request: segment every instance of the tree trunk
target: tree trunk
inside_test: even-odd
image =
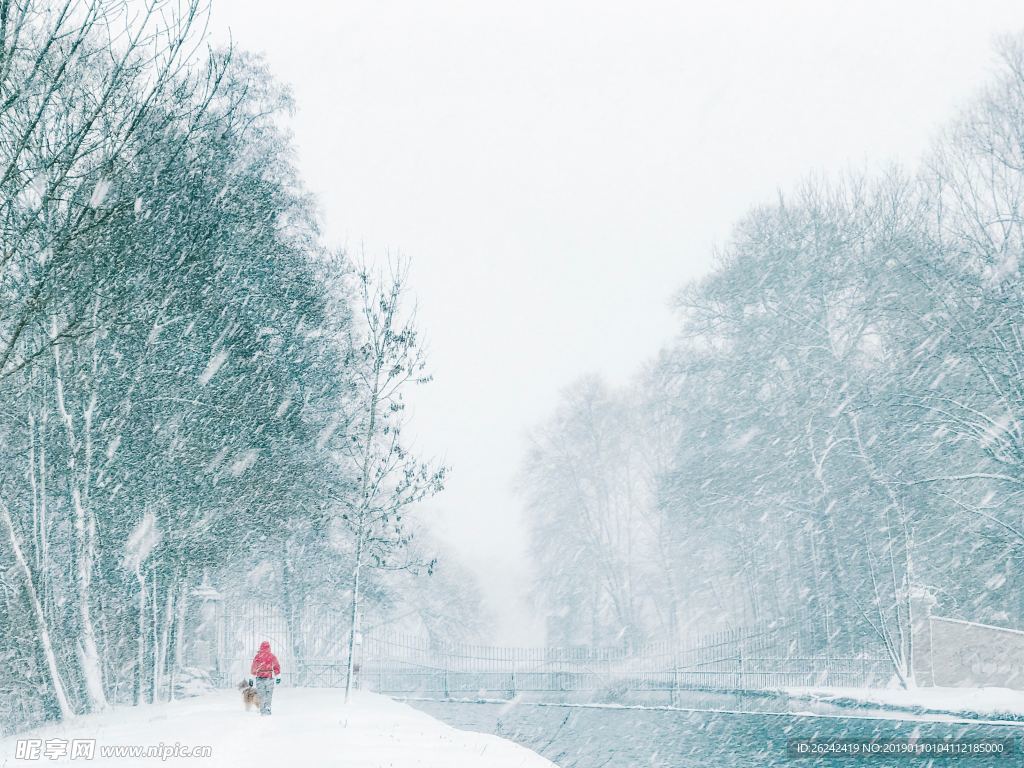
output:
[[[73,492],[76,520],[76,530],[80,537],[80,548],[77,566],[78,593],[80,630],[78,653],[89,703],[90,711],[98,711],[106,708],[106,699],[103,686],[103,679],[91,608],[91,586],[93,567],[95,556],[95,530],[94,521],[86,519],[87,514],[82,506],[80,494],[77,489]]]
[[[136,675],[137,684],[136,697],[136,705],[142,705],[145,701],[146,644],[147,590],[146,580],[140,564],[136,569],[136,577],[139,585],[138,602],[138,625]]]
[[[151,671],[150,698],[151,703],[157,703],[159,696],[160,671],[159,666],[160,651],[159,632],[159,598],[157,576],[157,571],[155,567],[151,567],[152,597],[150,601],[151,609],[151,645],[152,649],[150,671]]]
[[[357,626],[361,572],[362,542],[361,534],[357,543],[356,560],[353,576],[353,583],[351,613],[351,624],[349,636],[347,670],[345,692],[345,704],[349,702],[353,684],[355,643]]]
[[[44,406],[40,408],[38,469],[39,479],[40,509],[40,548],[41,560],[44,564],[49,561],[49,536],[47,480],[46,443],[48,416],[48,408]],[[44,611],[48,611],[51,604],[52,590],[49,569],[44,569],[41,575],[40,598]]]
[[[58,409],[65,426],[69,452],[68,468],[76,537],[75,556],[75,569],[79,622],[78,657],[85,686],[85,691],[90,711],[97,711],[106,708],[106,703],[100,659],[91,612],[91,586],[95,556],[96,529],[94,517],[87,508],[83,495],[81,472],[77,463],[79,448],[73,417],[67,407],[62,374],[60,345],[53,343],[55,392]],[[94,400],[86,409],[86,419],[91,422],[91,410],[94,406]]]
[[[158,662],[156,666],[156,678],[154,700],[158,699],[157,692],[167,677],[167,670],[168,654],[171,637],[171,632],[175,614],[174,609],[176,596],[174,588],[175,580],[171,578],[167,581],[164,616],[160,635]]]
[[[185,648],[187,636],[186,622],[188,603],[188,578],[187,572],[179,578],[178,597],[176,604],[176,617],[173,635],[174,650],[172,667],[169,682],[169,700],[173,700],[177,673],[184,667],[185,659]]]
[[[34,583],[31,570],[17,537],[7,504],[0,503],[0,511],[6,525],[15,559],[23,575],[29,600],[36,623],[40,645],[43,652],[51,682],[51,688],[62,718],[68,718],[75,715],[67,697],[66,690],[60,674],[45,614]]]

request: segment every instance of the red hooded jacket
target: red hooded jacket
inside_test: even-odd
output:
[[[266,641],[261,642],[259,650],[253,660],[251,667],[251,674],[258,678],[270,678],[280,675],[280,665],[278,659],[270,650],[270,643]]]

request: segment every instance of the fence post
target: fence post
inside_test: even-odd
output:
[[[678,646],[674,643],[672,654],[673,673],[671,682],[670,703],[673,707],[678,706],[679,700],[679,669]]]
[[[204,670],[217,679],[219,684],[225,684],[230,676],[228,653],[228,626],[230,619],[221,594],[209,583],[208,576],[204,571],[202,583],[191,590],[191,596],[198,599],[190,604],[191,610],[186,623],[187,629],[185,650],[189,664]],[[231,647],[232,656],[237,655]]]
[[[746,690],[745,663],[745,655],[744,651],[745,643],[745,638],[741,638],[738,645],[739,667],[739,671],[738,690]]]
[[[934,686],[934,675],[932,663],[931,622],[932,611],[938,600],[929,588],[919,584],[911,587],[909,599],[910,617],[910,667],[908,671],[919,686]]]

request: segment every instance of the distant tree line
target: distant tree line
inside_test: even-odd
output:
[[[206,576],[244,592],[250,572],[269,574],[258,583],[285,607],[300,606],[314,587],[345,611],[394,607],[403,589],[386,570],[430,566],[433,556],[413,546],[409,507],[440,489],[444,473],[407,452],[401,438],[404,389],[426,377],[401,269],[378,273],[322,246],[312,202],[291,164],[291,144],[280,125],[292,104],[259,60],[232,50],[205,50],[205,15],[198,0],[120,4],[96,0],[0,0],[0,490],[0,731],[45,719],[172,696],[182,667],[183,624],[192,589]]]
[[[911,598],[918,589],[933,593],[943,614],[1024,628],[1024,283],[1019,272],[1024,245],[1024,38],[1002,44],[1000,74],[944,131],[918,171],[810,183],[776,203],[755,208],[739,223],[708,276],[678,292],[678,336],[628,387],[613,389],[590,377],[566,391],[554,417],[536,431],[522,474],[539,569],[536,596],[548,617],[551,643],[634,643],[771,619],[799,622],[819,650],[837,653],[871,643],[887,652],[898,680],[912,683]]]

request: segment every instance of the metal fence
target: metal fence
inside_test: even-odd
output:
[[[699,635],[685,641],[652,643],[639,648],[613,647],[496,647],[444,641],[379,629],[366,633],[357,647],[356,664],[358,685],[392,695],[439,697],[505,698],[521,695],[543,698],[564,698],[572,694],[591,699],[612,699],[632,694],[675,701],[675,692],[684,690],[753,691],[805,686],[876,686],[885,684],[891,669],[889,659],[870,648],[841,654],[809,653],[796,628],[780,622]],[[347,626],[340,611],[317,605],[296,616],[286,617],[273,605],[259,603],[223,607],[218,616],[218,672],[222,682],[229,683],[245,677],[250,659],[261,640],[269,640],[282,662],[285,684],[321,687],[344,686],[347,667]]]
[[[783,625],[733,629],[704,636],[689,644],[655,643],[637,649],[576,647],[564,648],[525,648],[482,646],[436,642],[397,633],[372,634],[363,640],[360,661],[360,678],[365,686],[386,693],[484,697],[525,694],[583,692],[613,694],[627,691],[671,693],[676,690],[770,690],[802,686],[867,686],[884,684],[891,664],[886,657],[865,651],[852,656],[801,653]]]

